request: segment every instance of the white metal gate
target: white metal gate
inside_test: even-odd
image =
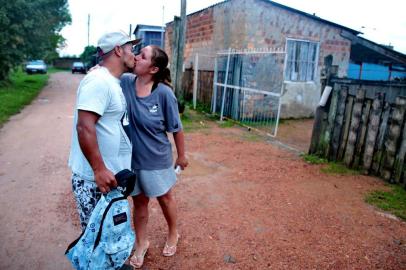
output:
[[[265,50],[237,51],[229,49],[227,52],[219,52],[215,60],[212,102],[211,106],[212,112],[220,114],[220,121],[224,118],[229,118],[237,121],[244,125],[264,131],[274,138],[277,134],[281,105],[280,101],[284,78],[285,62],[285,51],[281,50]]]

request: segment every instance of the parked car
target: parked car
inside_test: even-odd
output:
[[[86,67],[83,62],[74,62],[72,66],[72,73],[73,75],[76,71],[77,72],[81,73],[86,74]]]
[[[25,65],[25,70],[27,74],[32,74],[37,73],[46,74],[47,72],[47,66],[43,60],[33,60],[35,61],[31,61],[27,62],[26,67]]]

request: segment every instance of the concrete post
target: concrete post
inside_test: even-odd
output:
[[[193,108],[196,109],[197,98],[197,94],[198,78],[198,70],[199,66],[198,63],[199,57],[197,53],[196,53],[195,57],[194,66],[194,71],[193,88]]]

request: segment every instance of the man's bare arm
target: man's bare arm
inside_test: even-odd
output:
[[[77,130],[79,143],[82,151],[92,168],[94,173],[96,183],[102,193],[109,192],[111,187],[116,187],[117,183],[114,176],[112,172],[106,168],[99,150],[96,133],[96,124],[100,116],[95,113],[89,111],[79,110],[78,115]]]

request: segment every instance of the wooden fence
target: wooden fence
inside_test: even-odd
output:
[[[406,130],[405,123],[406,101],[406,85],[380,82],[354,81],[339,79],[333,79],[333,88],[329,103],[324,107],[317,108],[311,144],[309,154],[316,154],[332,161],[341,161],[351,168],[362,170],[366,174],[371,174],[381,177],[389,182],[403,184],[406,188],[406,164],[405,160],[406,146]]]
[[[214,71],[204,70],[198,70],[197,97],[197,101],[205,106],[210,107],[212,98],[213,87]],[[191,67],[191,69],[186,69],[183,75],[183,86],[185,93],[185,98],[187,101],[191,101],[193,97],[193,85],[194,71]]]

